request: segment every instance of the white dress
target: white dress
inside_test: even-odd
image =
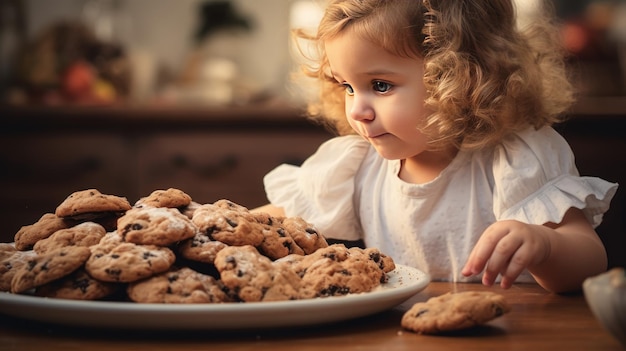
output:
[[[284,208],[286,216],[300,216],[315,225],[320,233],[329,238],[348,240],[363,239],[367,247],[375,247],[393,258],[396,263],[411,266],[427,272],[434,281],[479,281],[480,277],[465,278],[460,273],[474,245],[484,230],[496,220],[513,219],[532,224],[559,223],[568,209],[574,207],[581,209],[594,227],[600,224],[618,185],[593,177],[580,177],[575,165],[573,153],[565,140],[552,128],[547,127],[536,131],[532,129],[509,138],[498,146],[485,150],[459,153],[451,163],[436,179],[424,184],[411,184],[399,179],[400,161],[383,159],[369,143],[358,136],[345,136],[333,138],[325,143],[299,167],[291,165],[280,165],[265,176],[264,181],[267,196],[272,204]],[[525,271],[516,282],[534,282],[532,276]]]

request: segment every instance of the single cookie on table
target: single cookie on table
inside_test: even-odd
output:
[[[120,290],[121,284],[115,283],[105,282],[95,279],[88,274],[83,267],[82,267],[68,275],[43,285],[39,286],[35,289],[35,295],[44,297],[79,300],[98,300],[109,296]]]
[[[179,208],[188,206],[192,200],[191,196],[179,189],[173,188],[169,188],[166,190],[155,190],[149,195],[140,199],[135,203],[134,207],[156,207]]]
[[[284,270],[274,265],[269,258],[259,253],[255,247],[247,245],[245,246],[230,246],[219,251],[215,260],[215,266],[220,274],[221,280],[225,287],[236,294],[238,298],[245,302],[269,301],[292,300],[299,299],[300,279],[292,270]]]
[[[197,232],[193,237],[183,241],[178,245],[177,249],[180,256],[193,261],[213,264],[216,256],[219,251],[228,246],[222,242],[213,240],[203,233]]]
[[[306,221],[300,217],[286,217],[284,218],[279,218],[282,227],[286,230],[296,243],[307,255],[312,253],[321,248],[328,247],[328,244],[324,237],[318,232],[314,225]]]
[[[150,245],[167,246],[189,238],[193,237],[197,231],[196,227],[189,218],[176,209],[164,207],[144,207],[130,209],[121,217],[118,220],[118,226],[117,230],[125,241],[137,244]]]
[[[355,293],[368,292],[388,281],[388,277],[380,264],[383,254],[379,252],[375,255],[372,250],[366,251],[359,248],[347,248],[339,243],[321,249],[294,262],[291,268],[302,277],[302,285],[301,294],[302,298],[337,296]],[[281,260],[278,264],[284,265]]]
[[[468,328],[484,323],[511,311],[511,308],[502,295],[487,291],[467,291],[469,292],[451,293],[431,298],[427,301],[414,304],[402,317],[401,326],[406,329],[421,334],[431,334]]]
[[[108,216],[111,214],[119,214],[131,209],[131,205],[125,197],[103,194],[98,189],[88,189],[75,192],[71,194],[60,204],[56,207],[55,214],[60,217],[78,220],[91,220],[102,217]]]
[[[107,232],[102,225],[92,222],[83,222],[70,228],[60,229],[48,237],[40,240],[34,244],[33,249],[37,254],[42,254],[57,248],[68,246],[83,246],[88,247],[97,244]]]
[[[70,246],[56,249],[41,255],[37,255],[31,258],[15,272],[11,282],[11,292],[16,293],[22,293],[33,288],[37,287],[68,275],[82,266],[92,253],[88,247]]]
[[[110,232],[96,245],[91,246],[91,255],[85,264],[85,269],[90,275],[96,279],[107,282],[120,282],[127,283],[150,277],[154,275],[168,270],[175,263],[176,256],[169,248],[152,245],[142,245],[126,242],[124,242],[120,234],[116,232]]]
[[[15,243],[15,247],[19,250],[28,250],[32,249],[33,245],[40,240],[48,237],[58,230],[69,228],[75,224],[74,222],[63,218],[51,213],[44,213],[38,221],[30,225],[22,226],[15,235],[14,239]]]
[[[237,209],[233,210],[224,208],[219,205],[211,204],[205,204],[196,209],[192,221],[201,233],[203,233],[213,240],[220,241],[230,246],[241,246],[245,245],[258,246],[263,241],[264,237],[262,231],[262,227],[249,212]]]
[[[129,284],[127,288],[127,294],[132,301],[142,303],[215,303],[230,302],[229,296],[223,291],[223,287],[220,282],[211,276],[199,273],[187,267],[173,268],[172,269],[149,278]]]
[[[35,257],[36,255],[33,250],[25,251],[17,250],[13,244],[7,243],[0,243],[0,291],[11,291],[11,282],[13,277],[18,269],[26,264],[30,259]]]

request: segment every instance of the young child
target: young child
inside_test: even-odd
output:
[[[549,18],[535,21],[534,26],[523,31],[517,29],[513,0],[331,0],[315,35],[301,37],[315,41],[319,50],[319,65],[308,67],[308,74],[317,79],[321,87],[320,100],[310,104],[311,111],[327,119],[340,135],[328,141],[300,166],[280,165],[263,179],[270,204],[257,209],[276,215],[300,216],[312,223],[328,238],[349,241],[362,240],[366,246],[376,247],[393,258],[396,263],[412,266],[429,273],[432,279],[465,282],[481,281],[488,286],[498,281],[504,289],[516,282],[536,282],[553,293],[579,290],[584,279],[607,270],[606,250],[594,229],[599,224],[618,186],[598,178],[579,176],[570,147],[551,126],[571,104],[573,95],[568,82],[556,35]]]

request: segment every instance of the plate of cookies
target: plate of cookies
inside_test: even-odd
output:
[[[171,188],[164,190],[156,190],[132,204],[124,197],[100,193],[96,188],[74,192],[61,202],[54,213],[45,213],[37,222],[23,226],[16,234],[13,243],[0,243],[0,313],[36,321],[82,327],[179,330],[212,330],[287,327],[315,325],[366,316],[393,308],[425,288],[430,282],[429,276],[420,270],[399,264],[376,248],[347,247],[342,244],[329,244],[315,226],[298,217],[274,217],[268,214],[255,212],[224,198],[209,204],[196,203],[183,190]]]

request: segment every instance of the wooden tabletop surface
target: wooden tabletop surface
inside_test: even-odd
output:
[[[517,285],[507,290],[486,287],[476,284],[457,284],[433,282],[427,288],[396,308],[375,315],[337,323],[293,329],[286,328],[240,332],[183,331],[161,332],[88,329],[46,324],[0,315],[0,350],[38,350],[55,351],[88,350],[92,351],[109,350],[157,351],[162,350],[270,350],[274,351],[289,350],[305,351],[310,350],[421,350],[532,350],[625,350],[615,338],[604,329],[591,313],[582,294],[564,295],[551,294],[534,285]],[[487,289],[503,294],[512,307],[511,312],[482,326],[467,330],[438,336],[420,335],[401,329],[400,322],[403,312],[414,303],[451,291],[483,290]]]

